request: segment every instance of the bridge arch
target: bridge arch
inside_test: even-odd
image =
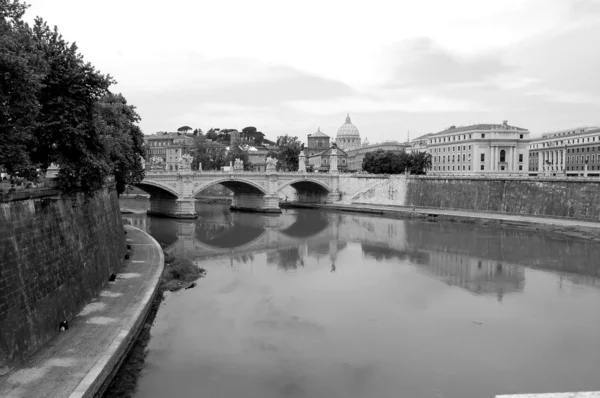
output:
[[[255,194],[264,195],[268,193],[264,187],[257,183],[257,182],[241,178],[234,178],[228,177],[226,178],[220,178],[216,179],[204,184],[197,188],[192,192],[192,196],[195,197],[201,192],[206,189],[212,186],[219,184],[227,188],[236,194],[244,193],[251,194]]]
[[[319,180],[307,178],[298,178],[293,180],[285,182],[285,183],[278,187],[278,192],[289,186],[291,186],[298,191],[311,191],[311,188],[317,188],[317,193],[329,194],[332,190],[328,185],[323,182]]]
[[[145,179],[139,183],[133,185],[143,190],[152,196],[159,196],[169,198],[177,199],[181,196],[173,189],[163,184],[150,180]]]

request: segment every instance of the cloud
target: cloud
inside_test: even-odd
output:
[[[396,64],[393,79],[390,83],[394,86],[435,86],[462,83],[478,83],[495,76],[512,72],[512,68],[503,62],[500,56],[496,54],[481,54],[474,56],[459,56],[444,49],[430,38],[422,37],[404,41],[394,46],[394,54]]]

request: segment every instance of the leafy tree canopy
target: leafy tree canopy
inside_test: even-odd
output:
[[[185,133],[191,130],[194,130],[189,126],[182,126],[177,129],[178,132],[181,132]]]
[[[411,174],[426,174],[426,172],[431,166],[431,155],[424,152],[415,152],[411,153],[391,151],[385,151],[380,149],[376,151],[367,153],[363,159],[363,170],[369,173],[376,174],[401,174],[407,172]]]
[[[80,190],[90,193],[104,186],[105,179],[112,175],[118,182],[135,181],[139,176],[140,156],[144,154],[140,128],[133,124],[139,122],[139,117],[122,96],[111,94],[108,88],[115,82],[110,76],[101,74],[90,64],[84,61],[75,44],[70,44],[63,39],[56,27],[52,29],[39,17],[31,27],[21,19],[27,6],[17,0],[0,0],[0,90],[0,163],[15,180],[36,181],[53,162],[60,166],[58,180],[64,190]]]
[[[278,168],[283,171],[298,171],[298,158],[303,145],[296,136],[291,136],[287,135],[277,137],[278,155],[277,157],[279,161]]]

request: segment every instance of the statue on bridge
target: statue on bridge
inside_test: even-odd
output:
[[[193,160],[192,156],[188,154],[183,154],[179,159],[179,170],[182,171],[191,171],[191,164]]]
[[[338,171],[338,161],[337,148],[336,144],[333,144],[331,151],[330,162],[330,168],[329,172],[332,173],[337,173]]]
[[[153,157],[151,158],[150,159],[151,171],[165,170],[165,168],[164,159],[161,157]]]
[[[278,162],[278,160],[269,156],[269,157],[266,158],[266,171],[269,172],[275,172],[276,170],[276,166]]]
[[[244,169],[244,164],[242,160],[238,158],[236,158],[234,163],[233,166],[233,171],[243,171]]]
[[[306,165],[306,156],[304,152],[304,148],[303,147],[299,155],[299,157],[298,172],[302,173],[306,173],[307,172]]]

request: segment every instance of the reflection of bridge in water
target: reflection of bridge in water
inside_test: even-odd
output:
[[[466,224],[428,223],[362,215],[289,210],[280,215],[233,213],[224,208],[217,206],[202,211],[197,221],[149,218],[144,214],[123,216],[133,224],[153,234],[167,253],[194,258],[202,258],[227,256],[236,261],[243,261],[259,253],[267,253],[269,263],[276,263],[283,269],[302,267],[307,257],[327,258],[334,267],[338,252],[351,243],[361,244],[364,257],[396,259],[413,264],[419,272],[476,294],[497,296],[499,300],[507,294],[523,292],[525,284],[525,266],[579,273],[579,275],[567,274],[576,284],[584,280],[588,284],[595,284],[600,270],[592,258],[599,255],[598,246],[582,242],[561,241],[549,247],[547,238],[529,232],[470,225]]]

